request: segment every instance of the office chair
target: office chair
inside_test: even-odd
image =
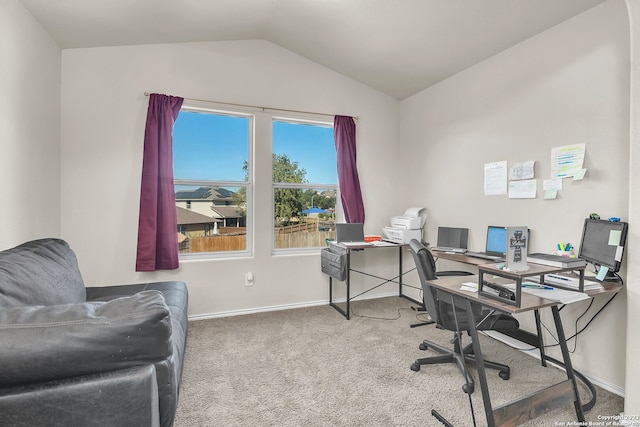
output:
[[[469,329],[466,312],[460,308],[456,308],[451,304],[449,294],[441,292],[429,285],[428,281],[437,279],[434,259],[430,251],[418,240],[412,239],[409,245],[422,284],[424,304],[430,316],[436,324],[437,328],[449,330],[454,332],[453,349],[425,340],[419,345],[420,350],[434,349],[439,355],[431,357],[418,359],[411,365],[411,370],[418,372],[422,365],[446,363],[455,363],[465,377],[465,384],[461,387],[465,393],[470,394],[474,392],[474,382],[464,364],[476,364],[471,343],[461,349],[461,332]],[[479,330],[513,331],[519,327],[518,321],[510,315],[496,313],[478,304],[472,304],[475,318],[483,320],[476,328]],[[509,366],[485,360],[484,367],[499,370],[499,376],[506,381],[510,376]]]
[[[449,271],[440,271],[436,272],[436,277],[454,276],[458,276],[473,275],[473,273],[467,271],[461,270],[453,270]],[[433,320],[427,320],[421,322],[409,325],[411,329],[412,328],[433,324],[436,322]],[[418,311],[423,312],[427,312],[427,309],[423,302],[421,307],[418,308]]]

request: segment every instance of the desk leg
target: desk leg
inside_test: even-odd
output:
[[[575,375],[572,366],[561,319],[557,305],[551,307],[560,345],[562,352],[567,377],[572,383],[575,396],[574,405],[578,421],[584,422],[585,420],[576,381]]]
[[[536,327],[539,343],[539,348],[542,366],[545,367],[547,366],[546,362],[546,358],[543,338],[541,326],[539,310],[537,308],[534,312]]]
[[[480,384],[484,407],[486,415],[487,423],[488,427],[495,427],[495,422],[492,408],[490,398],[485,369],[478,335],[476,327],[476,321],[474,317],[471,302],[465,298],[466,309],[468,322],[470,323],[469,334],[471,335],[472,343],[476,364],[477,373]]]
[[[350,293],[350,271],[351,273],[350,262],[351,250],[347,250],[347,263],[346,270],[347,268],[346,281],[346,313],[345,315],[348,321],[350,318],[350,298],[351,300]]]
[[[397,249],[399,249],[399,257],[398,262],[399,268],[398,272],[399,284],[399,297],[403,296],[402,290],[403,284],[403,278],[402,257],[402,246],[401,246]]]
[[[346,310],[344,310],[333,301],[333,277],[329,276],[329,283],[330,287],[329,294],[329,305],[335,309],[349,320],[350,318],[350,255],[350,251],[347,252],[346,278],[345,282],[346,288]]]

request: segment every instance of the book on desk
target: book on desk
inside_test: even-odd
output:
[[[572,258],[559,255],[550,254],[542,253],[532,253],[527,255],[527,263],[531,263],[538,264],[555,267],[566,268],[574,268],[582,267],[586,266],[587,262],[583,259],[579,258]]]

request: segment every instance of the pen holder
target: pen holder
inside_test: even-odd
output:
[[[566,251],[558,250],[557,250],[553,253],[556,255],[567,257],[574,257],[573,250]]]

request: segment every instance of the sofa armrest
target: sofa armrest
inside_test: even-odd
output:
[[[172,354],[170,313],[161,293],[157,291],[144,291],[134,295],[105,302],[94,302],[49,306],[33,306],[5,308],[0,311],[0,340],[2,347],[0,354],[0,386],[4,386],[52,380],[115,370],[139,365],[150,364],[166,359]]]
[[[0,412],[2,416],[2,425],[23,426],[81,426],[85,427],[126,426],[159,426],[157,380],[154,365],[141,366],[103,373],[51,381],[42,383],[0,388]]]

